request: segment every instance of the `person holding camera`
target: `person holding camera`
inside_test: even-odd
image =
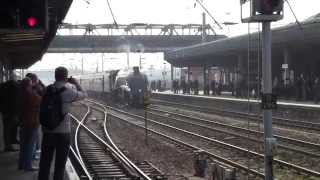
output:
[[[67,158],[69,151],[70,142],[71,124],[69,115],[70,109],[72,102],[83,100],[87,97],[87,94],[82,88],[77,81],[73,78],[68,78],[68,70],[64,67],[59,67],[55,69],[55,82],[47,88],[46,94],[51,89],[47,89],[52,87],[58,91],[61,99],[61,103],[62,119],[56,127],[52,128],[47,128],[43,125],[42,127],[43,135],[41,150],[40,163],[40,168],[38,178],[40,180],[48,180],[49,178],[51,162],[52,161],[54,152],[55,152],[55,159],[54,180],[63,180],[64,176],[65,166]]]

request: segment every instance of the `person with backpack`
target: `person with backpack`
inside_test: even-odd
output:
[[[39,109],[41,101],[41,96],[34,91],[32,87],[32,80],[29,78],[24,78],[21,83],[21,96],[20,125],[20,146],[19,163],[18,168],[19,170],[32,171],[37,170],[37,168],[34,168],[32,165],[33,154],[36,141],[37,132],[39,127]]]
[[[55,153],[55,157],[54,180],[63,180],[64,176],[65,166],[68,154],[69,153],[71,126],[70,118],[68,114],[70,112],[70,108],[73,102],[77,101],[82,100],[87,97],[87,94],[82,88],[76,80],[72,77],[68,79],[68,70],[64,67],[59,67],[55,69],[55,82],[51,85],[46,88],[46,92],[43,98],[40,108],[40,122],[42,126],[43,136],[41,149],[40,164],[39,163],[40,168],[38,176],[38,180],[48,180],[49,178],[51,162],[53,158],[53,154]]]

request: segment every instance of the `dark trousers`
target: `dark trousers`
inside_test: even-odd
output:
[[[20,130],[20,145],[19,164],[19,169],[21,169],[28,170],[32,168],[32,161],[35,147],[37,132],[38,128],[26,128],[22,127]]]
[[[13,139],[16,139],[17,131],[15,126],[16,122],[15,121],[15,117],[11,115],[7,114],[3,114],[3,121],[4,141],[5,149],[11,148],[11,144],[15,143],[14,142]]]
[[[50,168],[50,167],[53,157],[54,151],[55,153],[55,157],[54,180],[63,180],[64,177],[65,167],[66,162],[69,151],[70,141],[70,134],[54,133],[44,133],[42,141],[41,151],[39,175],[38,176],[38,180],[49,180]]]

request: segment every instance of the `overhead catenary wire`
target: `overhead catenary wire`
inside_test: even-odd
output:
[[[212,18],[215,23],[219,28],[219,29],[223,29],[223,28],[220,24],[213,16],[203,4],[201,1],[197,0],[196,1],[205,11],[210,17],[211,18]]]
[[[285,0],[285,1],[288,5],[288,6],[296,21],[296,22],[300,28],[302,31],[303,29],[303,28],[301,24],[296,15],[296,14],[293,9],[289,1],[290,0]]]
[[[110,11],[112,17],[115,25],[117,26],[118,24],[116,20],[112,9],[109,1],[110,0],[106,0],[107,2],[108,7]]]

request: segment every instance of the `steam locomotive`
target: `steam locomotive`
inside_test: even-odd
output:
[[[76,76],[82,87],[90,94],[106,96],[112,101],[116,103],[127,104],[136,107],[143,107],[149,94],[148,80],[147,76],[140,72],[135,72],[131,70],[113,70],[111,71],[107,71],[99,73],[88,74]],[[138,68],[134,68],[135,70]]]

